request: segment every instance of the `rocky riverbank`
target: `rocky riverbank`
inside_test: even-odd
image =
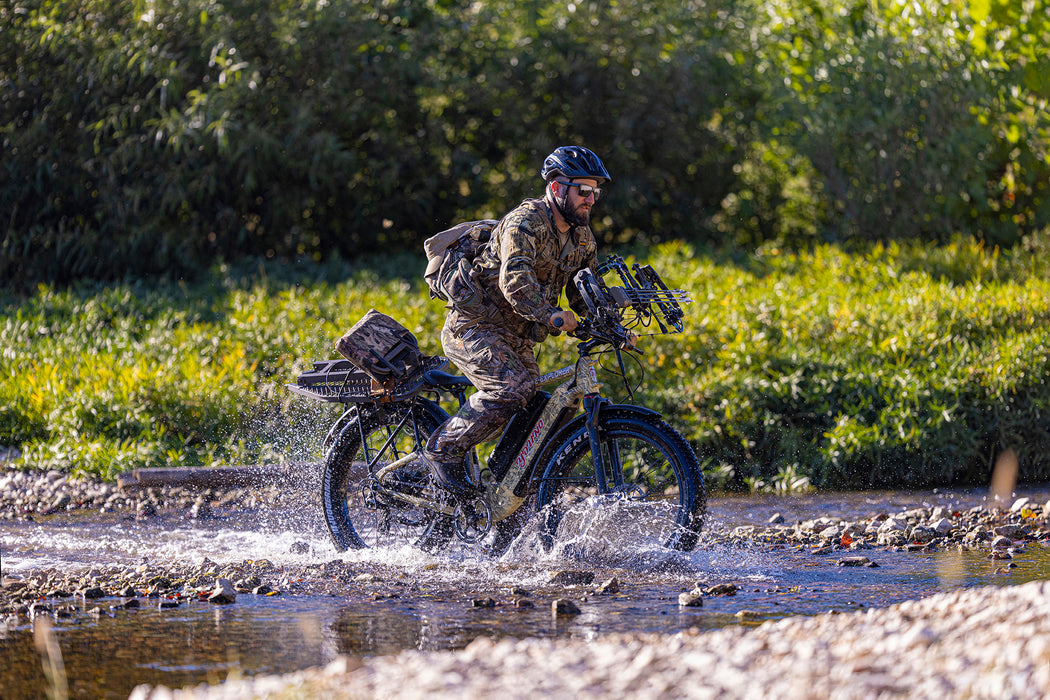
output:
[[[983,588],[956,591],[879,610],[768,622],[756,628],[732,627],[702,633],[695,631],[673,635],[608,635],[592,641],[533,639],[492,641],[481,637],[461,651],[448,653],[405,652],[387,657],[359,659],[341,658],[326,667],[286,675],[235,680],[219,685],[174,690],[141,686],[131,694],[132,700],[202,700],[321,697],[334,700],[378,697],[423,698],[711,698],[867,699],[894,698],[1042,699],[1050,696],[1050,582],[1038,582],[1005,589]]]
[[[342,659],[327,667],[283,676],[232,681],[216,687],[172,691],[162,688],[139,688],[137,698],[314,697],[488,697],[497,692],[513,698],[542,693],[556,697],[630,696],[635,697],[1044,697],[1050,694],[1050,584],[1040,582],[1013,587],[963,590],[881,610],[790,619],[672,636],[602,635],[598,640],[479,640],[458,653],[406,653],[374,659]],[[43,568],[6,575],[0,588],[0,625],[16,627],[35,617],[76,617],[141,606],[230,605],[243,596],[339,593],[363,600],[422,595],[400,572],[338,560],[278,567],[265,559],[221,564],[205,560],[100,565],[74,571]],[[788,548],[817,557],[830,557],[840,566],[875,566],[880,551],[915,552],[954,548],[975,552],[1005,572],[1030,551],[1050,545],[1050,504],[1023,497],[1001,507],[920,507],[844,519],[832,513],[790,523],[775,515],[764,523],[727,526],[714,523],[703,534],[701,547]],[[277,486],[202,490],[184,487],[123,489],[111,484],[65,478],[61,473],[0,473],[0,518],[26,521],[95,512],[114,519],[214,518],[301,500],[305,495]],[[531,591],[530,605],[550,607],[552,615],[572,614],[572,596],[596,596],[614,582],[587,579],[586,572],[562,572],[578,576],[570,587],[553,578],[548,589]],[[701,604],[706,596],[732,594],[732,582],[711,586],[701,582],[681,596],[680,606]],[[491,605],[490,591],[466,592],[463,605]],[[498,604],[519,604],[517,593]]]
[[[1041,504],[1021,497],[1005,508],[974,507],[962,510],[939,507],[875,513],[863,519],[846,519],[833,514],[788,524],[778,514],[762,525],[710,526],[702,535],[700,547],[786,547],[835,558],[839,566],[875,566],[870,555],[881,550],[925,552],[935,549],[956,548],[979,552],[1005,572],[1032,546],[1050,546],[1050,502]],[[64,571],[44,568],[4,577],[0,592],[0,614],[16,615],[75,613],[86,601],[102,597],[153,598],[176,602],[205,599],[224,583],[241,594],[326,594],[354,583],[389,580],[386,574],[338,560],[318,564],[278,567],[264,560],[219,565],[213,562],[153,562],[134,565],[102,564],[86,570]],[[299,503],[308,496],[282,486],[201,490],[180,486],[128,490],[109,483],[68,478],[58,472],[42,473],[9,471],[0,476],[0,518],[22,520],[45,518],[61,513],[96,512],[118,518],[143,519],[174,515],[181,518],[208,519],[235,512],[240,519],[245,513]],[[375,585],[363,592],[369,596],[393,594]]]

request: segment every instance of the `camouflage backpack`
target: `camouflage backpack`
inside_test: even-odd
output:
[[[418,341],[413,334],[394,319],[372,308],[350,330],[337,341],[336,348],[351,363],[377,382],[386,385],[409,376],[422,366],[426,357],[420,352]]]
[[[424,277],[429,287],[431,298],[437,298],[463,308],[481,303],[482,293],[472,276],[474,259],[489,240],[494,227],[498,224],[498,220],[481,220],[461,223],[429,238],[423,243],[428,262]]]

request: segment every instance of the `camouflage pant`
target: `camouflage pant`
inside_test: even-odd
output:
[[[497,325],[467,321],[453,311],[446,320],[441,336],[444,352],[472,382],[477,390],[456,413],[434,432],[428,442],[426,451],[432,459],[445,463],[460,461],[473,446],[495,437],[516,411],[520,410],[536,392],[539,371],[534,354],[534,341],[516,335]]]

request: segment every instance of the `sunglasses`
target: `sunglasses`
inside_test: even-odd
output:
[[[585,199],[592,194],[596,203],[600,199],[602,192],[601,188],[592,186],[591,185],[568,182],[562,182],[561,184],[565,186],[578,188],[578,193],[581,198]]]

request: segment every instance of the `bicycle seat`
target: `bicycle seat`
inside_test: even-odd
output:
[[[472,386],[470,380],[464,376],[451,374],[440,370],[431,370],[424,373],[423,377],[424,381],[433,386],[444,387],[463,387]]]

